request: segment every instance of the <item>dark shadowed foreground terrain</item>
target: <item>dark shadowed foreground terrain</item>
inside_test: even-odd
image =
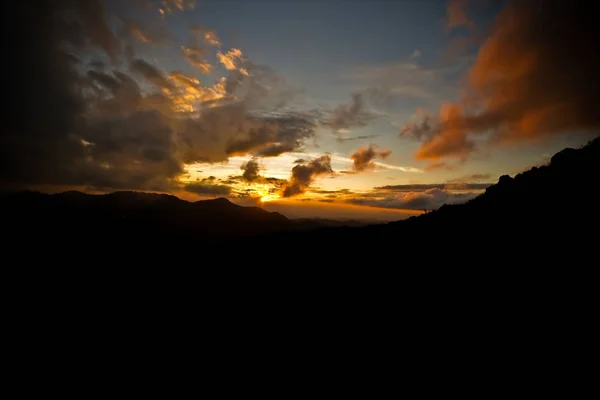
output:
[[[342,350],[351,343],[366,343],[376,351],[390,351],[399,346],[407,351],[442,352],[453,358],[458,348],[483,349],[488,357],[508,357],[515,352],[541,361],[585,350],[587,340],[597,333],[594,328],[599,210],[600,139],[581,149],[566,149],[554,155],[550,164],[512,177],[504,176],[479,197],[463,205],[445,206],[434,212],[407,220],[373,227],[312,229],[310,221],[294,222],[277,213],[237,206],[224,199],[187,203],[172,196],[125,192],[94,196],[73,192],[51,195],[30,192],[7,195],[1,199],[5,283],[17,294],[10,300],[18,322],[14,329],[36,349],[52,356],[59,342],[64,350],[95,343],[92,353],[123,346],[142,353],[145,345],[155,340],[173,340],[173,346],[196,339],[209,347],[221,342],[229,348],[278,343],[299,348]]]

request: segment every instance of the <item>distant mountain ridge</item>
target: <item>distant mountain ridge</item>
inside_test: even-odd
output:
[[[340,221],[307,218],[292,220],[277,212],[269,212],[260,207],[242,206],[233,203],[225,198],[219,198],[189,202],[172,195],[130,191],[121,191],[105,194],[88,194],[77,191],[48,194],[32,191],[23,191],[0,196],[0,214],[7,225],[16,230],[30,229],[30,235],[35,235],[38,228],[62,226],[62,235],[69,236],[69,229],[77,229],[89,236],[95,236],[97,232],[104,230],[118,236],[125,233],[147,237],[150,232],[167,241],[177,238],[185,240],[198,239],[217,241],[281,231],[303,231],[333,226],[363,226],[367,223],[352,220]]]
[[[599,208],[596,196],[600,173],[600,137],[580,149],[565,149],[554,155],[548,165],[531,169],[512,178],[505,174],[497,183],[488,187],[483,194],[465,204],[445,205],[438,210],[402,221],[365,227],[361,221],[338,221],[311,219],[291,220],[276,212],[269,212],[259,207],[246,207],[237,205],[224,198],[189,202],[171,195],[123,191],[100,195],[91,195],[73,191],[50,195],[37,192],[21,192],[0,196],[0,212],[6,232],[14,232],[13,238],[29,242],[57,240],[65,242],[97,242],[110,249],[113,244],[134,240],[144,240],[148,243],[211,243],[215,244],[232,243],[249,251],[267,242],[271,252],[284,251],[292,246],[328,254],[333,243],[342,243],[352,249],[373,248],[401,243],[416,251],[431,247],[448,249],[463,246],[475,247],[477,251],[493,251],[495,246],[509,241],[515,247],[535,240],[570,243],[592,237],[585,232],[597,230]]]
[[[191,202],[180,199],[172,195],[124,191],[98,195],[92,195],[74,191],[55,194],[45,194],[37,192],[20,192],[0,197],[0,212],[6,220],[18,222],[16,229],[28,225],[43,227],[49,226],[79,229],[87,235],[106,230],[116,235],[127,234],[147,236],[149,232],[161,237],[172,235],[179,237],[193,236],[198,238],[211,239],[249,235],[292,228],[293,224],[287,217],[275,212],[270,212],[258,207],[245,207],[236,205],[224,198]]]

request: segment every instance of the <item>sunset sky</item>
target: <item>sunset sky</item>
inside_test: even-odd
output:
[[[11,121],[0,138],[2,164],[0,183],[8,189],[34,189],[52,192],[74,189],[92,193],[132,190],[167,192],[190,201],[221,196],[243,205],[257,205],[294,217],[348,218],[393,220],[472,198],[504,174],[512,175],[547,161],[557,150],[584,145],[599,130],[600,114],[593,109],[598,84],[589,80],[599,67],[582,61],[598,45],[587,35],[576,3],[563,1],[423,0],[267,0],[59,1],[3,6],[3,17],[14,21],[3,35],[12,39],[13,62]]]

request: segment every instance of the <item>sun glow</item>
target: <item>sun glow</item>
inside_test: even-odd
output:
[[[266,195],[261,197],[260,200],[262,203],[276,200],[280,198],[280,196],[276,194],[268,194]]]
[[[260,198],[260,202],[263,203],[273,201],[279,199],[280,197],[278,194],[268,188],[264,187],[266,188],[261,188],[257,190],[258,194]]]

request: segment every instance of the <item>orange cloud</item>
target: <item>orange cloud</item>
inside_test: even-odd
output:
[[[444,127],[436,134],[422,144],[415,156],[419,159],[431,159],[436,160],[443,156],[466,157],[473,149],[474,145],[468,138],[462,122],[463,121],[462,110],[458,105],[452,104],[444,104],[440,111],[440,126]]]
[[[205,29],[200,27],[193,27],[189,30],[196,36],[196,38],[201,40],[205,43],[212,46],[219,47],[222,45],[218,36],[214,31]]]
[[[220,46],[220,42],[218,37],[215,32],[211,31],[208,31],[204,33],[204,39],[207,44],[214,46]]]
[[[242,52],[238,49],[233,48],[225,53],[217,52],[217,56],[220,62],[224,65],[227,70],[237,70],[237,62],[242,59]]]
[[[162,0],[159,9],[160,14],[164,15],[172,13],[174,10],[178,10],[182,11],[194,9],[195,5],[195,0]]]
[[[173,110],[177,112],[191,112],[196,111],[201,104],[211,102],[225,97],[226,93],[220,84],[215,84],[212,88],[204,86],[196,78],[186,75],[179,71],[173,71],[168,76],[170,86],[163,89],[163,93],[172,101]]]
[[[596,109],[600,65],[596,48],[600,40],[594,20],[581,4],[556,1],[543,2],[542,8],[540,0],[520,0],[509,3],[496,19],[491,34],[480,49],[475,62],[468,74],[463,98],[460,103],[443,106],[435,125],[428,134],[418,138],[424,141],[416,155],[420,159],[436,160],[447,157],[465,158],[474,150],[473,136],[490,133],[489,143],[506,142],[539,139],[552,134],[576,132],[597,131],[600,126],[600,114]]]

